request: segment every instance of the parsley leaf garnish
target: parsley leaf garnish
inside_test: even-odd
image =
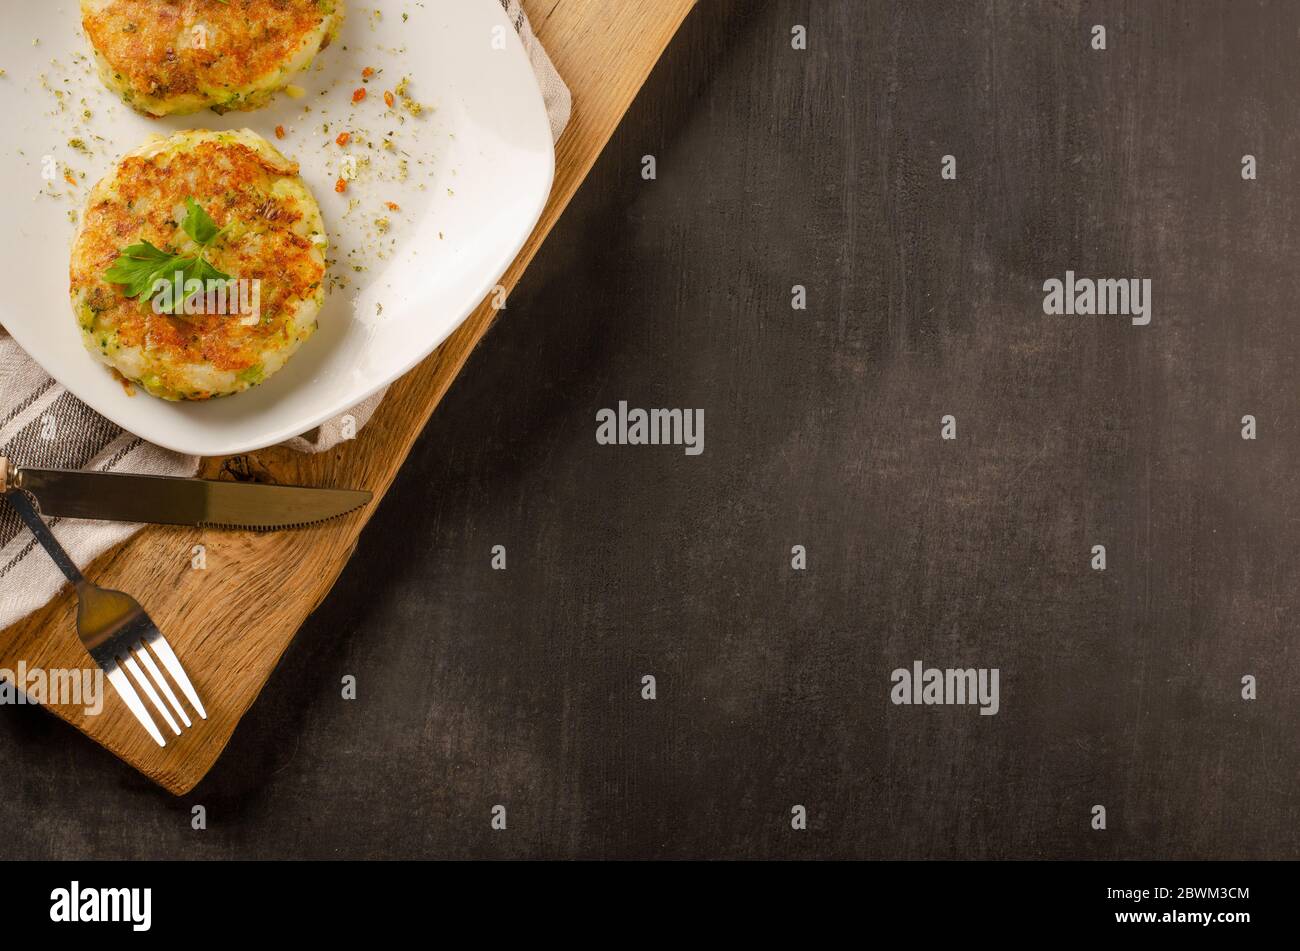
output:
[[[114,264],[104,275],[109,282],[126,285],[126,297],[137,297],[150,291],[158,278],[171,270],[177,258],[157,248],[146,240],[129,246],[122,251]]]
[[[106,281],[124,286],[125,297],[134,298],[150,294],[159,280],[171,281],[178,270],[184,283],[194,278],[205,283],[210,280],[230,280],[231,276],[222,272],[207,261],[205,255],[210,247],[224,232],[194,199],[186,198],[187,213],[181,223],[182,230],[200,247],[197,254],[189,256],[171,254],[145,241],[126,247],[104,275]],[[172,313],[183,308],[184,300],[173,302]]]
[[[205,246],[211,243],[220,233],[217,225],[201,206],[192,198],[186,198],[187,213],[182,222],[182,228],[195,242]]]

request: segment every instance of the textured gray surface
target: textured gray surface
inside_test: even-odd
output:
[[[692,17],[419,443],[332,595],[306,625],[214,771],[190,797],[176,801],[39,710],[0,710],[0,846],[5,856],[350,857],[431,856],[1298,857],[1300,850],[1294,632],[1298,548],[1296,258],[1300,6],[1284,4],[704,3]],[[1105,317],[1043,317],[1041,282],[1070,268],[1089,276],[1151,277],[1156,311],[1148,328]],[[913,662],[1002,669],[1001,713],[890,705],[889,671]],[[706,452],[595,445],[594,412],[623,398],[635,406],[704,407]],[[1240,180],[1241,154],[1260,157],[1260,181]],[[1109,26],[1108,51],[1087,48],[1092,23]],[[789,49],[794,23],[809,26],[809,51]],[[1259,677],[1259,700],[1240,700],[1241,675]],[[1109,570],[1089,570],[1089,549],[1106,544]],[[944,153],[958,156],[958,181],[939,180]],[[489,809],[507,805],[508,831],[490,831]],[[1259,418],[1259,440],[1238,438],[1244,413]],[[808,546],[808,570],[790,570],[791,545]],[[809,830],[789,829],[794,803],[808,806]],[[943,414],[958,417],[957,441],[938,439]],[[494,544],[508,547],[508,571],[489,570]],[[207,807],[209,830],[190,831],[192,805]],[[339,680],[356,675],[360,699],[341,701]],[[639,178],[644,153],[657,155],[658,181]],[[794,283],[808,287],[808,311],[789,308]],[[1108,830],[1089,829],[1094,803],[1107,805]],[[658,700],[639,699],[645,673],[658,677]]]

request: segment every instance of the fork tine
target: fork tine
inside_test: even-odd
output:
[[[143,705],[139,697],[121,668],[114,662],[109,670],[106,666],[105,671],[107,677],[129,709],[154,739],[161,748],[166,746],[165,740]]]
[[[175,735],[179,736],[181,732],[180,728],[158,694],[150,680],[144,674],[136,660],[128,653],[124,658],[124,665],[144,692],[157,711],[172,730]]]
[[[166,640],[159,631],[157,638],[150,640],[150,645],[161,661],[172,678],[181,689],[201,718],[207,720],[207,714],[200,700],[189,679],[175,654]]]
[[[152,656],[142,641],[136,651],[136,655],[149,673],[187,729],[192,726],[192,721],[179,701],[166,678],[158,668]]]

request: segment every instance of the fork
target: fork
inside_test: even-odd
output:
[[[55,538],[25,492],[13,488],[4,495],[76,590],[78,598],[77,626],[79,639],[135,717],[161,747],[167,746],[164,738],[124,670],[129,672],[163,720],[177,737],[183,730],[159,695],[159,690],[188,730],[192,721],[154,659],[154,654],[200,717],[206,720],[206,711],[171,646],[137,601],[124,593],[98,587],[87,581],[71,558]]]

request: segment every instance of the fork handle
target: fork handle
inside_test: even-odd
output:
[[[35,509],[28,495],[20,489],[9,489],[3,494],[70,582],[79,588],[85,584],[85,579],[75,563],[59,543],[43,519]]]

